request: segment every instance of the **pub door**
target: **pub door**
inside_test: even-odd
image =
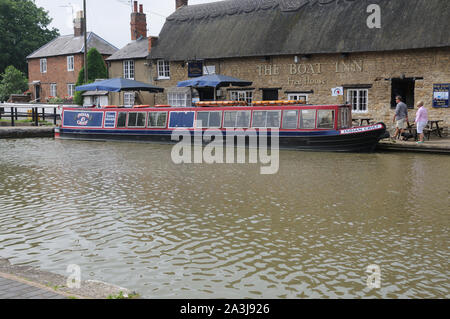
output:
[[[391,90],[392,94],[391,99],[391,107],[394,108],[396,107],[395,97],[399,95],[403,97],[403,102],[410,108],[414,108],[415,100],[414,101],[415,83],[415,79],[411,78],[399,79],[401,78],[391,79],[392,86]]]

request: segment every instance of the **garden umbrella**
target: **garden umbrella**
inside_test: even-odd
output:
[[[79,86],[75,87],[76,91],[108,91],[112,92],[131,91],[147,91],[155,93],[162,92],[165,90],[159,87],[154,86],[149,84],[137,81],[127,79],[119,78],[114,78],[96,82],[89,84]]]

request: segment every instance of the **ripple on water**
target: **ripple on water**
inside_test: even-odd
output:
[[[14,263],[27,264],[64,274],[68,264],[81,265],[83,279],[99,279],[135,289],[147,297],[164,298],[342,298],[360,297],[448,298],[448,212],[441,207],[449,207],[448,181],[450,164],[438,156],[375,154],[333,154],[281,152],[280,172],[274,176],[259,176],[259,165],[173,165],[170,159],[170,146],[126,143],[91,143],[37,139],[31,140],[0,140],[0,256],[7,257]],[[368,290],[366,267],[371,264],[380,265],[382,273],[382,289]]]

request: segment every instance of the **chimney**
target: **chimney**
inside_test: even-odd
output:
[[[148,38],[148,53],[150,54],[151,51],[154,46],[155,46],[158,39],[158,37],[150,36]]]
[[[76,13],[76,17],[74,20],[74,36],[76,37],[83,36],[84,34],[84,15],[83,11],[79,11]]]
[[[176,10],[177,10],[182,7],[185,6],[189,5],[188,4],[188,0],[176,0]]]
[[[131,40],[136,40],[140,38],[141,36],[145,38],[147,37],[147,30],[146,15],[143,11],[143,7],[142,3],[139,7],[139,13],[138,10],[138,1],[134,1],[134,10],[131,14]]]

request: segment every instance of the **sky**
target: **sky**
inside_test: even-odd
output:
[[[86,0],[87,12],[87,30],[95,33],[107,41],[120,49],[131,41],[130,22],[130,16],[132,9],[131,0]],[[45,9],[53,20],[50,26],[59,29],[61,35],[66,35],[73,34],[73,19],[77,11],[83,10],[83,0],[34,0],[37,6]],[[175,11],[175,0],[138,0],[139,4],[143,4],[144,11],[147,15],[147,21],[148,35],[157,36],[160,32],[164,24],[166,18]],[[217,0],[189,0],[190,5],[219,1]]]

